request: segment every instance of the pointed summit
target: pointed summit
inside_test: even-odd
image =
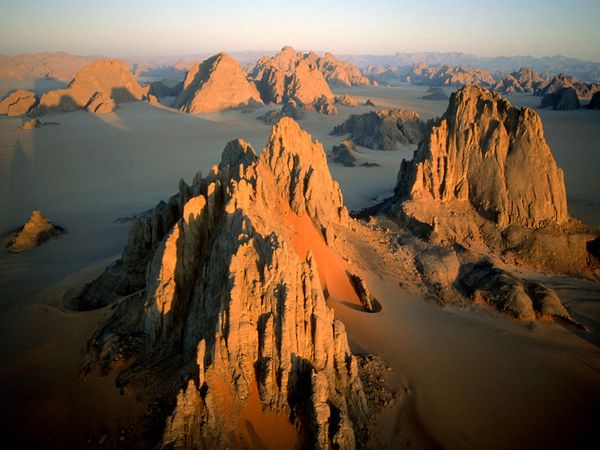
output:
[[[235,108],[253,103],[262,104],[260,96],[253,82],[249,81],[238,62],[224,53],[220,53],[194,66],[187,72],[181,93],[176,97],[175,106],[182,111],[193,113],[203,113],[220,111],[226,109]]]

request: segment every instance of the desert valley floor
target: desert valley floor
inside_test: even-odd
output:
[[[197,171],[207,174],[219,160],[226,142],[239,137],[249,141],[258,152],[264,147],[272,127],[256,119],[272,106],[249,113],[233,111],[200,115],[186,114],[161,105],[136,102],[122,104],[116,112],[100,115],[79,111],[45,118],[59,124],[25,132],[17,130],[21,119],[0,117],[0,232],[3,245],[35,208],[40,208],[55,223],[66,227],[69,233],[25,254],[0,253],[0,385],[2,433],[14,436],[23,448],[77,446],[93,448],[103,435],[126,442],[130,418],[143,413],[133,397],[118,392],[112,377],[80,376],[82,348],[102,317],[110,313],[111,307],[89,312],[74,312],[67,301],[120,255],[125,244],[132,214],[147,210],[176,192],[179,178],[190,181]],[[590,330],[586,333],[550,321],[518,322],[485,311],[440,307],[416,292],[398,286],[391,270],[371,275],[368,283],[384,309],[380,314],[367,314],[334,299],[327,302],[346,326],[352,351],[378,353],[393,370],[386,374],[386,383],[394,391],[405,393],[410,402],[386,411],[381,439],[390,448],[575,448],[584,441],[598,441],[600,386],[600,285],[594,282],[534,274],[558,292],[578,322]],[[596,228],[600,228],[600,112],[582,108],[575,111],[539,110],[548,144],[565,175],[570,213]],[[346,167],[330,162],[331,174],[340,184],[349,211],[371,206],[392,194],[401,160],[412,156],[415,146],[396,151],[360,150],[363,161],[379,163],[379,167]],[[379,106],[414,109],[426,120],[443,114],[448,102],[421,99],[428,88],[402,84],[398,86],[337,89],[335,93],[350,93],[362,103],[369,97]],[[366,112],[371,108],[340,106],[338,115],[326,116],[309,112],[299,124],[329,151],[342,139],[328,134],[350,114]],[[522,95],[508,95],[513,105],[537,107],[540,98]],[[274,447],[278,444],[268,429],[257,429],[258,441]],[[41,92],[57,86],[22,82],[20,87]],[[0,98],[16,86],[0,82]]]

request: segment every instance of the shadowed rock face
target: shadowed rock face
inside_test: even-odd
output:
[[[183,89],[176,98],[175,106],[182,111],[193,113],[204,113],[245,106],[251,103],[256,104],[262,104],[259,93],[253,82],[249,81],[239,63],[224,53],[220,53],[192,67],[187,73],[183,85]]]
[[[395,150],[404,145],[417,144],[422,138],[425,125],[416,112],[401,109],[389,110],[373,111],[359,115],[352,115],[340,125],[336,126],[331,133],[336,136],[350,134],[349,138],[354,144],[369,148],[384,150]]]
[[[30,250],[42,244],[52,237],[62,234],[65,230],[49,222],[47,218],[43,216],[41,212],[37,209],[32,212],[30,217],[23,227],[17,233],[7,246],[8,252],[17,253]]]
[[[444,88],[436,87],[432,87],[427,90],[428,94],[425,95],[421,98],[428,100],[447,100],[449,97],[443,89]]]
[[[251,73],[259,88],[264,103],[281,103],[292,99],[300,105],[308,105],[323,96],[329,99],[333,99],[334,95],[315,62],[307,58],[301,53],[296,51],[290,47],[284,47],[275,57],[264,57],[258,60]]]
[[[541,101],[540,108],[546,108],[550,107],[554,110],[574,110],[580,108],[580,103],[575,89],[571,87],[564,87],[553,93],[546,94]]]
[[[432,204],[439,208],[452,208],[453,203],[468,203],[483,217],[494,222],[502,228],[512,224],[518,224],[530,227],[539,227],[549,223],[563,224],[568,218],[563,172],[557,166],[543,135],[543,128],[538,115],[531,108],[517,109],[499,95],[478,87],[464,87],[452,95],[448,108],[442,118],[431,124],[412,161],[402,161],[395,198],[414,204]]]
[[[184,385],[180,381],[176,404],[166,422],[160,445],[175,448],[221,448],[243,444],[239,422],[246,418],[248,404],[258,401],[265,412],[294,420],[305,445],[316,448],[355,448],[355,432],[365,425],[367,407],[355,357],[350,353],[344,328],[325,303],[324,292],[346,287],[355,292],[342,260],[334,252],[336,235],[348,227],[349,220],[338,184],[331,179],[323,149],[291,119],[283,118],[274,126],[269,143],[258,158],[250,145],[240,140],[229,142],[223,152],[221,163],[206,178],[196,177],[192,186],[180,183],[180,192],[149,219],[135,222],[123,260],[124,266],[147,261],[145,282],[140,291],[121,302],[110,320],[90,341],[92,360],[108,369],[115,360],[115,353],[128,348],[137,361],[123,378],[145,380],[149,366],[155,375],[161,362],[177,355],[181,362],[177,370],[159,372],[163,388],[186,373]]]
[[[37,102],[37,98],[34,93],[26,90],[19,89],[7,95],[0,103],[0,114],[5,114],[9,116],[21,116],[26,114]]]
[[[350,141],[344,140],[337,146],[333,146],[332,151],[333,161],[342,165],[350,167],[355,167],[357,160],[353,153],[357,151],[356,150],[354,144]]]
[[[588,106],[589,109],[600,109],[600,92],[596,92],[593,96]]]
[[[32,115],[41,115],[54,112],[67,112],[85,108],[97,99],[103,99],[101,103],[93,106],[92,109],[98,109],[102,104],[107,105],[100,108],[104,112],[115,108],[112,103],[117,103],[140,100],[147,94],[148,88],[140,86],[126,64],[117,60],[100,60],[82,67],[66,89],[51,90],[42,96],[38,105],[32,111]]]

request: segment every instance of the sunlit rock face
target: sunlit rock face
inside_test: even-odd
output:
[[[290,47],[284,47],[281,52],[272,57],[263,57],[259,59],[251,72],[252,76],[256,81],[264,103],[281,103],[289,100],[293,100],[300,105],[307,105],[324,96],[329,99],[333,99],[334,95],[315,62]]]
[[[330,176],[323,147],[291,119],[283,118],[274,127],[269,142],[259,158],[250,145],[240,139],[228,143],[220,161],[205,178],[197,177],[191,187],[181,182],[180,192],[149,219],[138,221],[132,230],[122,264],[126,267],[146,262],[145,281],[139,292],[121,302],[108,322],[90,341],[92,361],[107,370],[114,364],[116,351],[138,359],[125,378],[141,377],[148,367],[175,356],[181,360],[176,371],[163,369],[165,380],[187,374],[164,427],[160,446],[171,448],[222,448],[246,445],[242,425],[258,402],[258,421],[263,413],[282,419],[294,437],[308,446],[318,448],[355,448],[355,432],[365,426],[367,407],[356,360],[349,350],[345,328],[325,302],[325,294],[357,299],[343,259],[335,252],[337,238],[350,224],[339,187]]]
[[[42,95],[39,103],[32,111],[32,115],[41,115],[54,112],[67,112],[85,108],[89,105],[92,112],[108,112],[115,108],[116,103],[141,100],[147,94],[148,88],[140,86],[135,77],[124,62],[117,60],[100,60],[85,66],[79,70],[74,78],[66,89],[52,90]]]
[[[18,253],[31,250],[47,241],[49,239],[64,233],[64,229],[51,223],[40,211],[36,209],[32,213],[28,220],[18,231],[10,241],[7,246],[7,250],[12,253]]]
[[[558,167],[544,138],[542,125],[539,117],[531,108],[517,109],[498,95],[480,87],[465,87],[452,95],[448,108],[442,118],[433,123],[411,161],[403,162],[399,173],[396,197],[412,204],[428,202],[439,204],[440,209],[456,202],[467,202],[481,216],[494,222],[503,228],[511,224],[538,227],[551,223],[561,224],[568,220],[568,216],[563,172]]]
[[[37,103],[38,99],[34,93],[23,89],[18,89],[9,94],[0,101],[0,114],[5,114],[9,116],[23,116]]]
[[[239,63],[224,53],[221,53],[193,66],[187,73],[184,82],[182,91],[177,97],[175,106],[182,111],[193,113],[204,113],[245,106],[249,104],[263,104],[254,83],[247,79],[247,75],[242,69]]]
[[[459,244],[478,251],[501,253],[508,261],[524,262],[536,268],[582,276],[598,270],[599,260],[589,252],[588,244],[598,233],[569,217],[563,173],[557,165],[545,140],[540,119],[536,112],[528,108],[518,109],[497,94],[480,87],[464,87],[452,95],[447,109],[443,116],[430,124],[412,160],[402,162],[394,197],[389,204],[389,212],[398,221],[437,244]]]

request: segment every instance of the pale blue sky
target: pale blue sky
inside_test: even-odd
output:
[[[560,54],[600,61],[600,0],[504,0],[494,1],[456,0],[438,1],[416,0],[347,0],[341,1],[311,0],[247,1],[242,0],[210,1],[173,0],[169,1],[147,0],[122,1],[116,0],[82,1],[66,0],[1,0],[0,5],[0,53],[13,54],[20,52],[53,51],[59,50],[80,54],[100,54],[108,56],[158,55],[241,50],[274,50],[288,44],[300,49],[328,50],[337,53],[366,54],[425,51],[460,51],[485,56],[525,54],[536,56]]]

